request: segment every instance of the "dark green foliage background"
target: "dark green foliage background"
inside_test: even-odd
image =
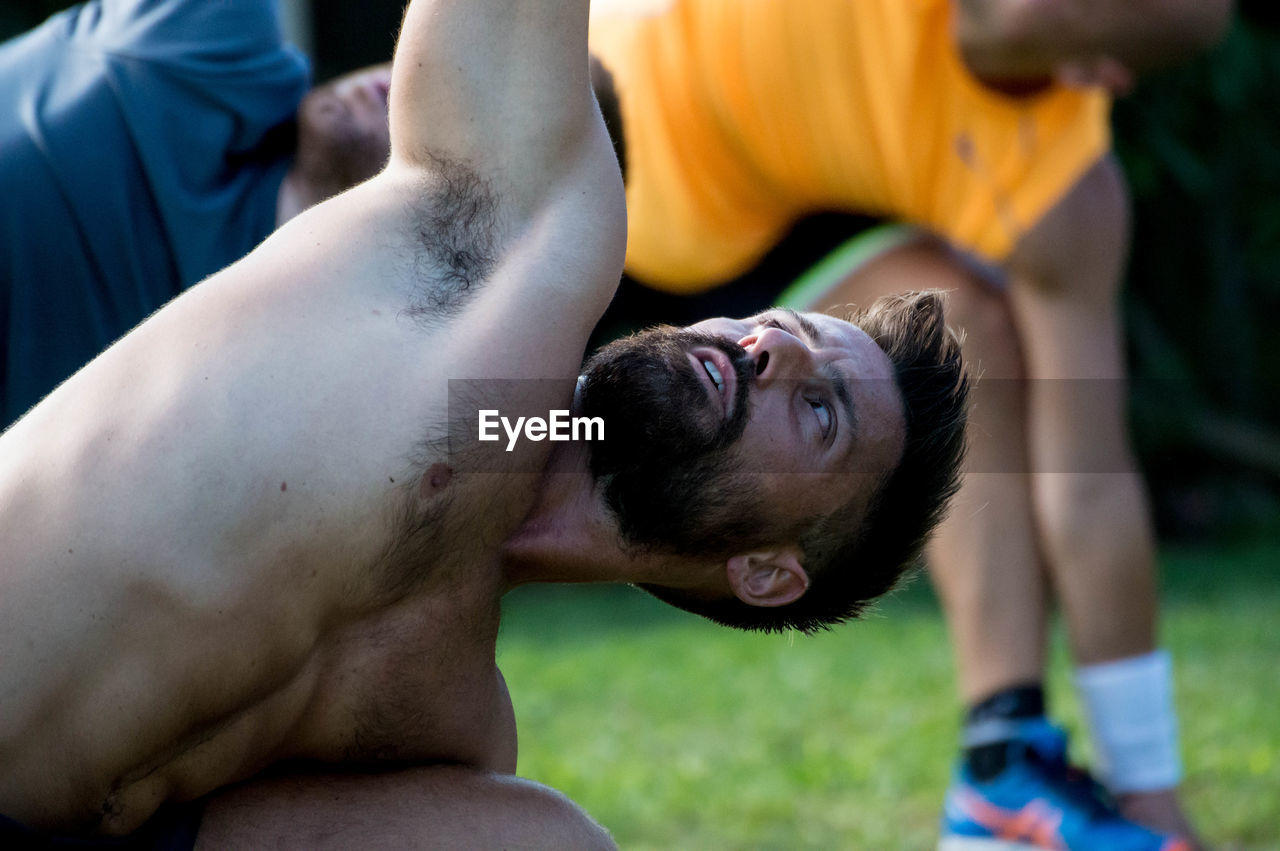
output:
[[[1116,147],[1131,183],[1135,201],[1135,236],[1125,301],[1133,375],[1133,425],[1138,450],[1152,486],[1159,528],[1164,537],[1226,537],[1280,529],[1280,232],[1280,13],[1276,3],[1240,2],[1240,17],[1221,47],[1190,65],[1144,80],[1136,92],[1116,105],[1114,124]],[[374,9],[328,0],[313,0],[320,77],[383,59],[390,51],[402,4],[397,0],[375,0]],[[0,4],[0,38],[22,31],[68,3],[63,0],[25,0]],[[364,27],[347,20],[357,6]]]
[[[1130,180],[1135,204],[1135,234],[1125,303],[1134,381],[1133,412],[1136,441],[1153,488],[1162,530],[1167,535],[1227,535],[1276,526],[1280,459],[1280,280],[1280,37],[1272,24],[1245,12],[1217,51],[1192,64],[1144,81],[1133,95],[1117,104],[1114,115],[1116,147]]]

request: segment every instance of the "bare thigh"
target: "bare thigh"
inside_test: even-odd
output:
[[[255,780],[221,792],[209,800],[195,847],[200,851],[270,848],[323,851],[327,849],[485,849],[500,848],[615,849],[609,833],[560,792],[526,779],[452,766],[427,766],[376,774],[310,774]]]

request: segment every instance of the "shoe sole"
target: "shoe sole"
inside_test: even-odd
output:
[[[953,836],[948,836],[940,839],[936,851],[1044,851],[1042,846],[1017,841],[988,838]]]

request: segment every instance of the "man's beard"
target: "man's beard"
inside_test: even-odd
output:
[[[606,440],[591,443],[591,471],[602,488],[606,504],[615,514],[624,543],[638,547],[693,556],[721,556],[761,543],[769,528],[752,477],[741,472],[742,462],[732,450],[746,427],[754,365],[742,347],[720,337],[660,326],[604,346],[586,363],[579,399],[581,415],[604,419]],[[729,356],[736,374],[736,392],[727,419],[710,397],[687,353],[697,345],[715,348]]]

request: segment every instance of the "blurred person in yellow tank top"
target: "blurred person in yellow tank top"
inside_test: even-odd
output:
[[[1109,100],[1131,88],[1136,75],[1183,60],[1219,41],[1232,12],[1230,0],[598,0],[592,12],[593,79],[624,168],[628,207],[627,283],[611,314],[624,321],[628,310],[684,312],[666,293],[724,302],[737,293],[809,309],[869,301],[888,293],[927,288],[949,289],[948,322],[966,332],[966,354],[977,372],[965,484],[928,553],[928,565],[949,619],[966,717],[962,754],[947,801],[942,846],[962,849],[1001,835],[1019,847],[1113,847],[1185,848],[1193,835],[1176,795],[1180,772],[1169,656],[1155,647],[1156,597],[1149,508],[1127,435],[1122,330],[1116,302],[1129,244],[1128,190],[1110,150]],[[1049,601],[1061,606],[1102,777],[1116,801],[1098,803],[1096,787],[1067,781],[1063,734],[1045,721],[1043,688]],[[896,221],[842,247],[784,293],[787,278],[770,282],[778,246],[801,218],[832,210]],[[1035,798],[1053,800],[1059,827],[1041,829],[1024,809]]]

